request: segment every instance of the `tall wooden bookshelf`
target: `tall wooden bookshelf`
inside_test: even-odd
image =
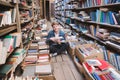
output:
[[[107,56],[107,58],[105,58],[105,60],[112,64],[119,72],[120,70],[118,57],[120,56],[120,50],[119,41],[118,39],[114,40],[112,37],[114,36],[118,38],[119,38],[118,35],[120,35],[120,21],[118,19],[120,16],[115,17],[117,16],[115,15],[120,15],[119,10],[120,5],[120,1],[118,0],[111,1],[111,0],[78,0],[65,0],[68,2],[64,5],[70,5],[67,7],[65,7],[65,14],[64,18],[67,20],[62,22],[66,24],[67,27],[68,25],[70,29],[75,31],[81,36],[79,37],[83,37],[87,40],[88,39],[105,47],[105,51],[108,53],[103,57]],[[106,39],[102,38],[98,35],[100,30],[106,30],[109,34],[108,38]],[[74,24],[76,26],[74,26],[70,24]],[[56,18],[59,19],[59,17]],[[60,20],[61,22],[63,21],[61,20]],[[114,60],[116,61],[111,61]],[[77,58],[77,55],[76,56]]]
[[[13,77],[14,75],[15,69],[20,63],[18,64],[14,63],[15,61],[14,59],[13,62],[10,63],[9,61],[15,52],[19,49],[19,50],[23,50],[24,54],[21,59],[25,59],[24,58],[26,54],[27,50],[29,46],[30,41],[33,35],[33,31],[32,30],[34,27],[35,21],[38,21],[40,18],[40,1],[38,0],[8,0],[10,1],[6,0],[0,0],[0,37],[1,49],[0,47],[1,51],[5,45],[4,46],[5,42],[4,41],[6,37],[11,36],[11,47],[10,51],[7,51],[6,53],[5,60],[0,64],[0,68],[3,70],[0,70],[0,79],[5,80],[6,80]],[[19,47],[18,45],[14,47],[13,48],[13,43],[16,44],[15,41],[19,36],[19,41],[16,41],[20,43]],[[2,56],[3,56],[1,53],[0,57],[3,58]],[[17,37],[15,38],[12,37]],[[18,33],[20,34],[17,34]],[[9,44],[9,41],[8,42]]]

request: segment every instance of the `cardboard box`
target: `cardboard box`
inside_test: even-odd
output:
[[[83,64],[83,69],[82,69],[84,77],[85,77],[85,80],[94,80],[94,79],[90,73],[89,73],[84,64],[83,62],[82,66]]]
[[[96,51],[92,52],[89,56],[84,56],[83,53],[82,54],[79,50],[80,47],[84,47],[88,48],[91,47],[95,48],[94,45],[90,44],[82,44],[84,45],[80,45],[75,48],[75,54],[79,59],[82,64],[86,59],[89,59],[96,58],[104,60],[103,56],[103,52],[102,54],[99,50],[99,52],[95,50]]]
[[[76,46],[80,45],[81,44],[77,41],[71,41],[67,43],[69,43],[69,45],[68,52],[72,58],[72,60],[75,54],[75,50]],[[74,43],[74,45],[71,44]]]
[[[80,63],[76,61],[76,57],[74,55],[73,60],[73,61],[78,70],[82,75],[83,73],[83,67]]]

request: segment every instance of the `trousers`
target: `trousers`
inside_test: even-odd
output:
[[[49,45],[50,53],[56,53],[56,51],[59,55],[60,54],[68,49],[68,43],[60,43],[62,44],[57,44]]]

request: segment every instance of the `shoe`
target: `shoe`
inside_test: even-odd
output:
[[[52,57],[52,54],[50,54],[50,57]]]
[[[68,54],[67,51],[64,51],[61,53],[67,55]]]
[[[64,53],[66,56],[68,54],[66,50]]]
[[[53,53],[52,56],[53,57],[57,56],[58,54],[57,53]]]

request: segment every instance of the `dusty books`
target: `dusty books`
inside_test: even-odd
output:
[[[35,64],[37,60],[38,60],[37,55],[29,55],[25,57],[25,63],[30,64]]]
[[[52,72],[51,65],[49,64],[46,64],[42,65],[37,65],[35,69],[35,74],[42,74],[40,75],[51,74]]]
[[[89,66],[98,66],[103,65],[98,61],[100,60],[94,59],[87,59],[86,62],[87,62]]]
[[[48,45],[39,45],[39,50],[46,49],[48,49]]]
[[[49,63],[50,61],[50,57],[48,53],[44,54],[39,54],[38,57],[38,61],[36,62],[41,63],[47,63],[45,62]]]
[[[9,64],[6,64],[2,66],[0,72],[0,76],[4,76],[8,74],[13,68],[13,65]]]
[[[38,44],[36,43],[32,43],[31,45],[30,43],[29,49],[38,49]]]

